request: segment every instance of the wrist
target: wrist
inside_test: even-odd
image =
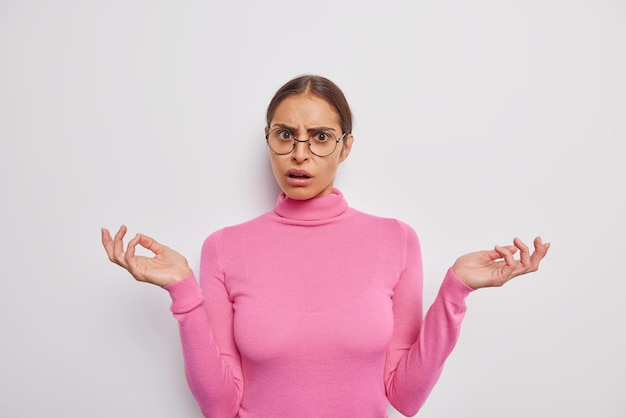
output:
[[[186,267],[179,269],[179,271],[174,275],[172,279],[172,283],[178,282],[183,280],[188,277],[192,272],[192,271],[188,266],[184,266]]]
[[[189,267],[181,268],[175,270],[170,273],[167,277],[163,277],[162,281],[154,283],[162,287],[166,287],[184,280],[192,274],[192,270]]]
[[[458,266],[456,262],[451,268],[452,272],[457,279],[464,284],[470,288],[474,290],[480,287],[473,283],[469,275],[466,270],[459,266]]]

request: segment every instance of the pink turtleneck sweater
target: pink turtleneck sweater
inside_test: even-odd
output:
[[[407,416],[416,414],[438,379],[445,361],[457,341],[466,306],[465,299],[471,290],[448,270],[437,297],[424,318],[422,307],[422,263],[418,238],[412,229],[400,221],[372,216],[349,207],[341,192],[334,188],[333,194],[305,201],[295,201],[281,194],[274,210],[240,225],[225,228],[210,235],[203,244],[199,287],[194,275],[166,287],[172,298],[171,310],[179,322],[187,376],[190,388],[206,417],[335,417],[384,418],[388,402]]]

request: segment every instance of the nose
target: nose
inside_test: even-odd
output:
[[[292,159],[297,162],[301,163],[309,159],[309,154],[308,141],[296,141],[295,147],[292,153]]]

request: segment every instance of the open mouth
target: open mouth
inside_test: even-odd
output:
[[[297,173],[289,173],[288,176],[289,178],[302,179],[306,179],[310,178],[310,176],[305,174]]]

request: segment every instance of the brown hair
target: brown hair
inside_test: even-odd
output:
[[[307,93],[315,95],[327,101],[335,109],[339,116],[340,125],[344,133],[352,133],[352,113],[345,97],[340,88],[330,80],[324,77],[315,75],[302,75],[291,80],[284,84],[275,94],[268,106],[266,116],[267,124],[269,127],[277,106],[288,96]]]

